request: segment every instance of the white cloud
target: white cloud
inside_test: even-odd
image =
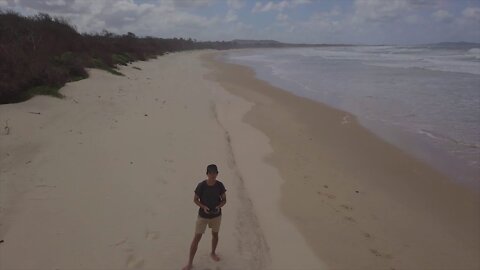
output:
[[[462,13],[463,17],[469,20],[474,20],[472,21],[480,22],[480,8],[474,7],[467,7]],[[480,28],[480,25],[479,26]]]
[[[238,18],[238,17],[233,9],[230,9],[227,13],[225,17],[225,21],[228,22],[233,22],[237,20]]]
[[[145,3],[137,3],[132,0],[50,0],[46,1],[34,0],[21,0],[17,7],[26,13],[30,13],[47,12],[53,16],[61,16],[65,18],[75,25],[80,32],[100,32],[105,29],[119,34],[123,34],[127,32],[133,32],[138,35],[167,36],[198,37],[221,21],[218,17],[204,17],[188,12],[186,8],[202,5],[208,5],[216,1],[213,0],[204,0],[200,1],[194,0],[179,1],[167,0],[159,0],[155,4]],[[230,14],[229,20],[236,20],[235,14]],[[67,5],[61,5],[63,1]]]
[[[276,18],[278,21],[287,21],[288,19],[288,15],[287,15],[283,13],[279,13]]]
[[[422,8],[429,8],[438,6],[441,2],[441,0],[368,0],[355,0],[354,5],[355,12],[354,13],[354,21],[359,22],[391,22],[408,15],[408,12],[414,10],[418,10]]]
[[[65,6],[66,4],[64,0],[48,0],[47,2],[46,0],[46,5],[49,6]]]
[[[403,13],[409,9],[408,1],[402,0],[393,0],[389,1],[379,0],[356,0],[354,5],[355,9],[355,19],[358,21],[388,21],[393,20],[397,18]]]
[[[81,32],[100,32],[104,29],[120,34],[132,32],[139,36],[178,37],[189,37],[201,40],[226,40],[238,38],[253,39],[275,39],[291,42],[334,42],[347,43],[351,42],[378,43],[423,43],[433,41],[445,41],[466,40],[479,41],[480,17],[480,8],[465,4],[461,6],[450,4],[449,0],[353,0],[351,6],[340,5],[328,11],[316,10],[308,11],[309,16],[294,16],[295,8],[312,2],[314,0],[258,0],[254,5],[248,0],[150,0],[146,1],[132,0],[0,0],[0,8],[8,7],[24,15],[30,15],[42,12],[64,17]],[[250,19],[257,14],[239,12],[247,7],[252,13],[273,12],[275,20],[266,25]],[[221,10],[227,6],[225,13],[211,15],[213,10]],[[209,9],[208,15],[201,15],[205,9]],[[450,24],[440,23],[451,20]]]
[[[217,2],[217,0],[159,0],[159,4],[163,4],[174,5],[175,7],[182,8],[192,8],[204,6],[209,6]]]
[[[227,0],[227,5],[232,9],[239,9],[243,7],[245,3],[243,0]]]
[[[420,19],[419,16],[418,16],[414,14],[410,15],[409,15],[405,17],[404,21],[409,24],[415,24],[419,23]]]
[[[435,21],[440,22],[450,22],[453,20],[453,16],[448,11],[444,10],[438,10],[432,14],[432,18],[433,17]]]
[[[270,1],[264,4],[261,3],[263,2],[256,2],[255,5],[252,10],[252,13],[262,12],[277,11],[282,11],[287,8],[293,8],[299,5],[301,5],[311,3],[311,1],[307,0],[282,0],[284,1],[276,2]]]

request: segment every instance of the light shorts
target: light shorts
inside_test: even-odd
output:
[[[212,230],[212,232],[219,232],[221,221],[221,216],[209,219],[207,218],[203,218],[199,216],[198,217],[196,223],[195,233],[198,234],[202,234],[205,232],[207,224]]]

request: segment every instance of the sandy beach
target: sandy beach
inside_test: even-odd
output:
[[[217,51],[191,51],[166,55],[144,62],[136,62],[119,70],[126,76],[116,76],[101,70],[89,70],[90,78],[68,84],[61,89],[64,99],[40,96],[19,104],[0,105],[0,241],[0,269],[181,269],[187,261],[189,246],[193,236],[197,209],[192,201],[195,185],[205,179],[205,167],[216,162],[220,172],[218,179],[226,185],[228,202],[224,209],[218,252],[221,262],[213,262],[209,256],[211,236],[207,233],[201,241],[194,263],[196,269],[480,269],[480,201],[478,192],[459,188],[443,175],[376,137],[358,124],[353,116],[306,99],[294,96],[255,78],[255,74],[248,68],[216,61]]]

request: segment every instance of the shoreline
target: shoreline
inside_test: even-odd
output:
[[[451,153],[458,151],[457,146],[465,145],[469,145],[474,148],[464,149],[460,152],[470,151],[478,147],[476,143],[469,144],[452,138],[442,133],[435,132],[436,128],[404,126],[398,128],[397,124],[391,124],[394,120],[388,121],[384,118],[380,117],[383,120],[372,120],[372,115],[367,116],[364,110],[347,105],[349,99],[345,97],[345,102],[339,103],[331,100],[326,96],[321,95],[314,91],[306,90],[313,86],[306,87],[300,83],[294,80],[281,78],[273,74],[269,69],[262,64],[256,66],[248,61],[244,62],[240,59],[235,60],[236,56],[262,54],[262,49],[252,49],[244,52],[237,50],[225,54],[222,60],[230,63],[243,65],[252,68],[255,72],[257,78],[281,89],[284,89],[295,95],[307,98],[341,111],[345,111],[355,115],[359,124],[371,131],[374,135],[404,151],[409,155],[427,164],[454,181],[463,185],[468,188],[473,188],[480,192],[480,182],[478,180],[480,173],[480,167],[471,164],[479,164],[480,158],[472,154],[460,155]],[[444,76],[449,76],[452,74],[440,71],[426,70],[418,70],[415,76],[422,77],[439,76],[438,73],[445,73]],[[401,77],[407,71],[403,68],[397,68],[395,72]],[[375,68],[380,69],[380,67],[368,66],[369,70]],[[269,55],[267,48],[264,54]],[[436,127],[439,123],[433,123]],[[476,75],[470,74],[467,77]],[[327,93],[332,93],[330,89]],[[378,115],[383,115],[380,111]],[[470,155],[470,159],[465,157]],[[387,92],[391,92],[390,88]]]
[[[206,60],[214,71],[214,77],[226,90],[255,104],[243,120],[268,136],[274,152],[266,159],[267,163],[277,168],[285,182],[282,187],[281,203],[284,214],[295,224],[318,257],[333,269],[367,269],[373,267],[392,267],[396,269],[420,269],[442,267],[477,269],[479,265],[477,254],[480,246],[478,239],[480,224],[478,214],[478,194],[453,184],[449,179],[429,166],[382,140],[358,124],[352,115],[311,100],[293,95],[256,78],[253,70],[243,66],[217,61],[212,54]],[[341,124],[345,116],[352,120],[346,124]],[[350,258],[347,263],[343,256]]]

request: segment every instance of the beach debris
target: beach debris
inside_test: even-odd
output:
[[[354,192],[359,193],[359,191],[357,190]]]
[[[328,188],[328,185],[325,185],[322,187],[327,188]]]
[[[350,117],[348,115],[344,115],[342,119],[341,125],[342,124],[346,124],[350,123]]]
[[[4,240],[0,240],[0,243],[4,243],[5,241]]]
[[[10,133],[10,127],[8,125],[8,120],[6,120],[5,123],[4,131],[4,135],[9,135]]]
[[[31,162],[32,161],[28,161],[24,164],[30,164]]]
[[[31,114],[35,114],[40,115],[42,113],[38,112],[28,112]]]
[[[114,244],[110,245],[111,246],[118,246],[123,244],[127,242],[127,239],[122,239],[124,240],[121,240]]]
[[[148,116],[148,114],[144,114],[144,116]]]
[[[133,164],[133,161],[131,161],[130,164]]]
[[[73,101],[74,102],[78,104],[79,103],[76,99],[72,99]]]

